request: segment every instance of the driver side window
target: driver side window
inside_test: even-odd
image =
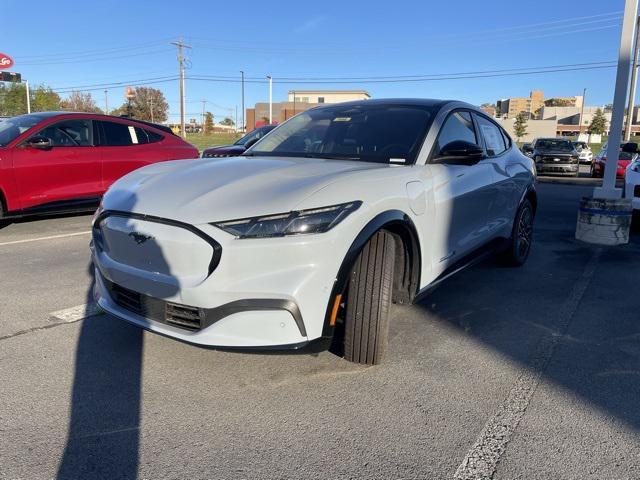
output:
[[[43,136],[49,139],[52,147],[65,147],[88,146],[92,146],[92,131],[91,122],[87,120],[68,120],[56,123],[47,127],[36,134],[38,136]]]
[[[440,152],[444,146],[454,141],[464,141],[474,144],[478,143],[470,113],[466,111],[456,111],[449,116],[442,127],[439,133],[437,143],[437,152]]]

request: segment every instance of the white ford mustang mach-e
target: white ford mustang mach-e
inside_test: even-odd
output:
[[[137,170],[112,185],[94,218],[92,252],[96,273],[95,299],[104,310],[139,326],[186,342],[215,347],[297,348],[317,339],[332,339],[332,346],[349,361],[370,364],[379,363],[387,343],[390,303],[410,303],[451,274],[491,252],[499,252],[511,265],[522,265],[529,255],[536,204],[534,162],[521,153],[505,131],[476,107],[456,101],[400,99],[343,103],[307,110],[278,127],[240,157],[159,163]]]

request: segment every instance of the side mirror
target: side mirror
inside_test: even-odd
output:
[[[471,164],[476,163],[484,157],[484,150],[479,145],[461,140],[456,140],[445,145],[438,154],[437,160],[444,162],[450,160],[454,163],[466,163]]]
[[[26,141],[26,145],[31,146],[29,147],[45,150],[50,149],[52,146],[51,140],[43,136],[37,135],[30,138]]]

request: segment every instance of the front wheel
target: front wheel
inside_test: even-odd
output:
[[[534,211],[531,202],[526,198],[520,206],[515,217],[511,240],[508,248],[503,252],[502,259],[505,263],[511,266],[520,266],[524,264],[529,256],[533,234],[533,229]]]
[[[343,353],[345,359],[352,362],[371,365],[380,363],[386,349],[388,340],[389,312],[392,297],[393,279],[395,260],[395,240],[390,233],[379,230],[368,242],[360,253],[351,272],[346,292],[346,305]]]

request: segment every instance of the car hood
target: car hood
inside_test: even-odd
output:
[[[222,159],[201,159],[164,162],[147,166],[133,172],[115,182],[105,195],[103,201],[103,209],[132,212],[177,220],[188,223],[197,224],[285,212],[295,209],[298,204],[318,190],[346,175],[367,170],[393,167],[386,164],[302,158],[262,157],[231,157]],[[358,199],[345,192],[345,198],[336,198],[334,203]]]
[[[573,152],[564,150],[540,150],[536,149],[534,153],[537,155],[544,156],[569,156],[573,155]]]

